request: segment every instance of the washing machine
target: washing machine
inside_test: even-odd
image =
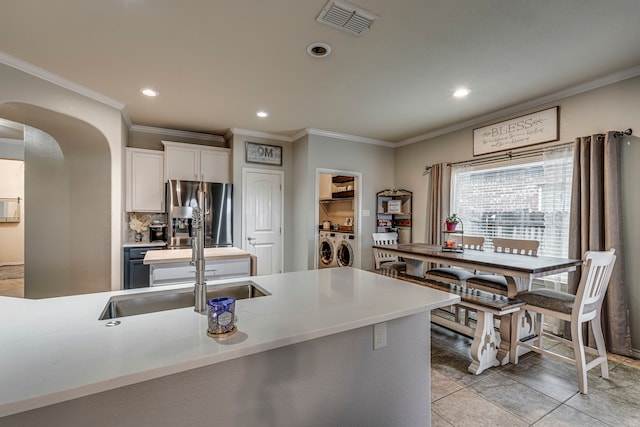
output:
[[[339,233],[335,235],[335,254],[336,262],[338,267],[353,266],[357,249],[356,244],[355,234],[343,233]]]
[[[329,268],[337,266],[337,262],[336,257],[334,233],[327,231],[319,231],[318,268]]]

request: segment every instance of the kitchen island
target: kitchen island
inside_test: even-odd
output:
[[[195,276],[195,267],[191,266],[192,249],[171,249],[159,251],[147,251],[143,263],[150,266],[150,275],[149,280],[150,286],[154,286],[185,282],[192,282]],[[204,248],[205,270],[205,279],[210,282],[216,280],[243,277],[256,274],[257,260],[255,256],[236,247],[220,247],[218,248]]]
[[[156,264],[182,262],[190,262],[192,258],[192,251],[191,247],[186,249],[169,249],[161,251],[149,252],[145,255],[144,262],[146,264]],[[221,247],[219,248],[204,248],[204,254],[205,260],[211,261],[216,260],[239,259],[251,258],[251,254],[235,247]]]
[[[110,297],[150,290],[119,291],[39,300],[0,298],[0,425],[92,425],[96,426],[243,425],[309,426],[314,425],[426,425],[430,415],[430,348],[429,311],[458,302],[460,297],[348,267],[251,277],[250,279],[272,295],[237,301],[237,332],[226,340],[207,337],[207,317],[185,308],[120,318],[121,323],[113,328],[98,319]],[[163,286],[161,290],[188,288],[188,284]],[[240,278],[215,283],[239,282]]]

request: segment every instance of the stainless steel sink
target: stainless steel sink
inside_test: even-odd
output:
[[[111,319],[142,314],[194,306],[194,293],[193,288],[185,288],[185,289],[137,293],[133,295],[122,295],[111,297],[98,320]],[[251,281],[245,281],[227,284],[215,285],[208,285],[207,300],[218,297],[231,297],[237,300],[271,295],[270,293]]]

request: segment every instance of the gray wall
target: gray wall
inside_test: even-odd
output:
[[[296,143],[294,173],[295,177],[296,217],[296,234],[294,238],[294,247],[296,259],[295,270],[315,269],[314,261],[317,248],[318,226],[315,222],[317,205],[316,194],[316,169],[327,169],[362,173],[362,178],[359,190],[362,196],[362,209],[370,212],[370,217],[363,217],[360,224],[356,223],[356,229],[360,240],[361,268],[367,270],[373,269],[374,265],[373,259],[371,234],[375,231],[376,192],[386,188],[394,188],[394,149],[384,146],[345,140],[311,134]],[[306,253],[306,257],[299,256]]]
[[[498,118],[473,127],[478,127],[508,119],[557,105],[560,106],[560,142],[572,142],[575,137],[614,130],[634,129],[634,135],[640,135],[640,116],[639,112],[640,94],[640,76],[620,82],[507,116]],[[443,162],[455,162],[473,158],[472,127],[420,142],[401,147],[396,150],[395,172],[395,181],[398,186],[417,189],[414,193],[414,241],[425,241],[426,214],[427,202],[426,196],[428,177],[423,174],[425,166]],[[634,262],[640,250],[640,223],[636,218],[640,210],[640,193],[637,188],[640,177],[640,137],[632,135],[622,147],[623,227],[625,238],[626,272],[630,306],[632,341],[636,354],[640,358],[640,273],[640,263]]]
[[[430,425],[430,332],[428,326],[428,312],[388,321],[388,347],[373,351],[372,326],[365,327],[161,378],[18,414],[0,419],[0,426],[20,426],[24,427],[50,425],[69,426],[172,426],[267,426],[271,427],[378,426],[410,427]]]
[[[313,245],[313,231],[316,227],[313,220],[314,216],[313,208],[315,189],[314,191],[313,173],[309,173],[309,135],[306,135],[294,142],[293,150],[294,170],[293,191],[295,195],[293,202],[293,208],[295,215],[292,222],[294,230],[291,248],[292,262],[292,271],[296,271],[307,270],[315,267],[311,266],[316,249]]]
[[[0,63],[0,117],[37,128],[52,136],[63,148],[69,158],[69,165],[73,170],[73,190],[80,190],[79,197],[71,197],[69,210],[72,220],[78,224],[78,239],[85,233],[83,240],[84,253],[97,258],[100,263],[99,267],[89,266],[92,272],[70,272],[70,277],[79,277],[85,274],[106,275],[111,289],[119,289],[122,272],[122,251],[121,244],[124,194],[123,173],[124,148],[126,139],[125,127],[120,109],[94,100],[32,75]],[[82,182],[86,174],[92,174],[94,166],[98,166],[99,187],[92,190],[94,195],[101,198],[106,204],[95,205],[95,215],[85,215],[85,208],[93,199],[82,198],[89,192],[81,187],[91,185],[89,180]],[[71,244],[71,235],[63,242],[44,239],[39,236],[31,236],[25,242],[26,246],[47,248],[50,253],[55,253],[62,244],[67,245]],[[43,226],[50,226],[47,208],[25,211],[29,221],[37,221]],[[73,159],[73,153],[84,145],[91,154],[86,157],[82,153]],[[100,165],[108,170],[106,180],[102,179]],[[39,262],[43,260],[26,258],[24,263]],[[30,202],[28,194],[25,194],[25,208]],[[95,290],[88,286],[81,291],[91,292]],[[92,245],[107,249],[95,251]],[[26,170],[30,169],[27,161]],[[101,277],[96,281],[101,284]]]

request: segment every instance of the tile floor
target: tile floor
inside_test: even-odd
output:
[[[613,355],[609,357],[610,380],[601,379],[599,367],[588,372],[588,395],[581,395],[578,390],[577,376],[572,365],[533,353],[521,357],[518,365],[509,365],[489,369],[477,376],[468,373],[467,368],[471,361],[469,354],[470,339],[432,324],[432,386],[432,426],[624,426],[640,426],[640,361]],[[572,350],[567,346],[549,341],[556,351],[572,354]]]
[[[20,278],[18,279],[0,279],[0,296],[4,296],[17,297],[24,298],[24,279]]]

